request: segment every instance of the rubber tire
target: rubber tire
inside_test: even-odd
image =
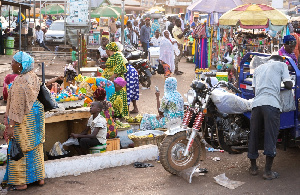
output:
[[[230,154],[241,154],[242,152],[234,150],[231,149],[231,146],[226,145],[225,141],[224,140],[224,135],[222,130],[218,130],[217,128],[217,133],[219,145],[221,148],[222,149]]]
[[[151,79],[147,74],[145,71],[141,71],[140,73],[139,80],[140,84],[144,87],[149,88],[151,84]],[[142,79],[142,77],[146,78],[144,82]]]
[[[186,138],[186,133],[187,132],[183,131],[174,135],[170,135],[165,138],[161,144],[159,148],[159,153],[160,161],[165,170],[172,174],[176,175],[177,174],[181,171],[188,168],[198,165],[200,161],[201,153],[200,154],[201,144],[199,139],[197,136],[195,139],[192,146],[195,152],[194,158],[189,162],[187,166],[181,166],[181,167],[174,164],[170,158],[169,154],[174,144],[181,140],[186,140],[186,144],[189,142]]]

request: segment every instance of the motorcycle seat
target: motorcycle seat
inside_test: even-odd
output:
[[[129,64],[132,64],[130,65],[135,64],[136,64],[136,63],[141,61],[141,59],[137,59],[139,60],[129,60]]]

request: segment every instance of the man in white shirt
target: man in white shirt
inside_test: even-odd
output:
[[[140,32],[138,24],[138,22],[136,19],[133,24],[134,24],[132,28],[133,28],[132,39],[132,43],[135,48],[136,48],[138,47]]]
[[[41,30],[39,25],[37,26],[36,27],[36,40],[39,44],[41,48],[42,47],[47,50],[50,51],[52,51],[45,45],[44,40],[44,32]]]
[[[150,46],[159,47],[160,45],[160,44],[162,37],[160,36],[160,32],[158,28],[155,32],[155,36],[150,39],[150,44],[149,42]]]
[[[179,16],[180,16],[181,24],[181,29],[184,30],[185,28],[185,14],[184,13],[180,13]]]

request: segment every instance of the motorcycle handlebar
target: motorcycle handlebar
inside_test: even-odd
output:
[[[233,90],[237,93],[242,93],[242,91],[235,87],[232,83],[228,83],[228,87]]]

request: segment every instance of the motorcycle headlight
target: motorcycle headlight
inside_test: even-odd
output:
[[[187,93],[187,100],[189,104],[192,104],[193,103],[196,96],[196,92],[192,89],[189,89]]]

